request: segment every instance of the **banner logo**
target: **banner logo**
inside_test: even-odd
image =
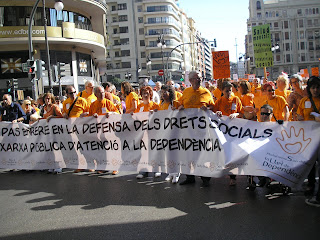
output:
[[[276,140],[284,151],[289,154],[295,154],[302,153],[310,143],[311,142],[311,138],[305,139],[304,133],[304,129],[302,128],[300,129],[298,133],[296,133],[296,129],[292,126],[291,125],[290,130],[289,134],[285,129],[281,131],[282,138],[276,138]]]

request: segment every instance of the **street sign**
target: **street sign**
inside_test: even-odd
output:
[[[270,74],[270,72],[266,72],[266,75],[269,76]]]
[[[29,72],[29,68],[27,63],[22,63],[22,66],[23,72]]]
[[[164,70],[160,69],[158,72],[158,74],[159,76],[163,76],[164,74]]]

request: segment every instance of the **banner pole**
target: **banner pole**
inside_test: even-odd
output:
[[[267,70],[265,66],[264,69],[264,79],[267,79]]]

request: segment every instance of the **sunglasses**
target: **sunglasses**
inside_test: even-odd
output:
[[[274,92],[275,90],[276,89],[273,89],[269,90],[266,91],[270,92]]]
[[[260,115],[261,115],[264,116],[262,115],[269,116],[273,113],[271,113],[261,112]]]
[[[77,92],[75,90],[74,92],[70,92],[67,94],[71,94],[69,95],[74,94]]]

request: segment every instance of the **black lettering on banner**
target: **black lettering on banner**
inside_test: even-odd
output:
[[[205,116],[201,116],[199,119],[199,121],[198,128],[203,129],[205,129],[207,126],[206,117]]]
[[[63,134],[64,133],[63,126],[61,125],[53,125],[51,129],[52,129],[52,133],[55,134]]]
[[[125,139],[123,142],[123,145],[122,150],[128,149],[130,152],[130,148],[128,143]]]
[[[271,129],[265,129],[264,131],[264,135],[265,134],[268,136],[263,135],[262,137],[263,137],[267,138],[272,136],[273,130]]]

